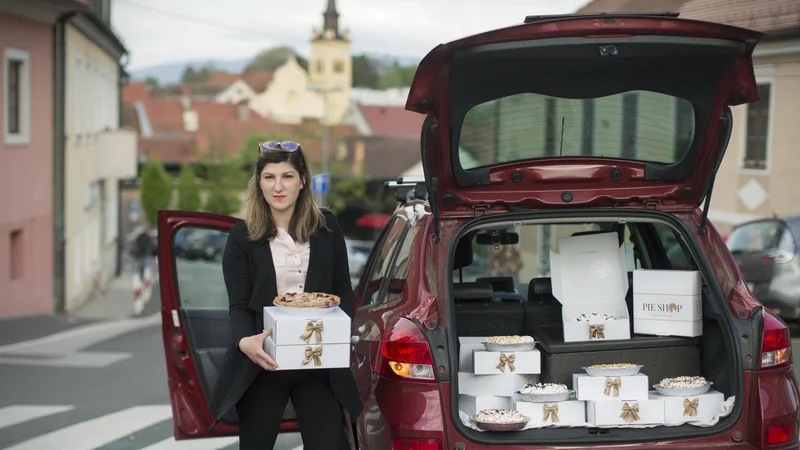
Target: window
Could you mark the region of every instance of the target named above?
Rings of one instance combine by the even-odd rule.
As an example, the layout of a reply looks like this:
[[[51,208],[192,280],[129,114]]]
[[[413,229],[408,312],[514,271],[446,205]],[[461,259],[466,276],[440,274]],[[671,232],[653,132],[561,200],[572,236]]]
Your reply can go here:
[[[24,255],[23,242],[23,234],[21,229],[11,231],[10,236],[10,278],[15,279],[22,278],[23,274],[23,269],[24,263],[23,259]]]
[[[5,145],[19,145],[28,144],[30,140],[30,110],[29,87],[29,60],[28,53],[24,51],[6,48],[4,54],[4,77],[5,119]]]
[[[681,98],[649,91],[630,91],[603,97],[588,99],[561,98],[532,93],[517,94],[479,104],[466,113],[458,139],[460,164],[466,170],[510,162],[554,156],[572,157],[585,156],[616,158],[670,164],[680,161],[688,154],[695,134],[695,116],[693,103]]]
[[[175,267],[177,283],[176,289],[181,307],[199,308],[197,307],[227,309],[229,304],[226,287],[223,276],[221,259],[227,242],[228,231],[192,226],[186,226],[177,230],[172,244],[172,252],[175,259]]]
[[[401,244],[406,227],[407,221],[405,217],[401,216],[395,216],[380,246],[378,251],[374,253],[373,260],[369,265],[369,274],[364,290],[361,307],[373,306],[382,303],[384,299],[380,297],[381,288],[384,281],[390,268],[393,255],[397,246]]]
[[[783,226],[781,222],[768,220],[769,221],[754,222],[735,228],[728,237],[727,245],[731,253],[756,253],[775,249],[778,244],[780,236]]]
[[[747,116],[746,133],[745,154],[742,168],[749,169],[763,170],[767,168],[767,157],[771,96],[771,84],[766,83],[758,85],[760,101],[747,105]]]
[[[340,61],[335,61],[333,67],[334,72],[337,73],[343,73],[344,71],[344,62]]]
[[[669,269],[676,270],[693,270],[694,268],[691,262],[691,255],[687,254],[678,238],[676,232],[670,227],[664,224],[654,222],[653,226],[657,234],[665,254],[666,259],[670,266]]]
[[[316,71],[319,73],[323,73],[324,71],[324,61],[320,60],[317,60],[316,63]]]
[[[391,302],[399,298],[403,290],[409,267],[409,260],[412,248],[417,234],[424,226],[425,222],[421,221],[410,228],[397,253],[391,275],[388,280],[387,287],[387,296],[386,303]]]

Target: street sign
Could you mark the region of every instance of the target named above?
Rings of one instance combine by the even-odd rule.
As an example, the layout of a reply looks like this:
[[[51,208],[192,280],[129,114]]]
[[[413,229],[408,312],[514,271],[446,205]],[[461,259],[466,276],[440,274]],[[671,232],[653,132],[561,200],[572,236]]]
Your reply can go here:
[[[330,179],[329,174],[320,174],[312,177],[312,189],[315,194],[322,194],[324,195],[329,193],[329,189]]]

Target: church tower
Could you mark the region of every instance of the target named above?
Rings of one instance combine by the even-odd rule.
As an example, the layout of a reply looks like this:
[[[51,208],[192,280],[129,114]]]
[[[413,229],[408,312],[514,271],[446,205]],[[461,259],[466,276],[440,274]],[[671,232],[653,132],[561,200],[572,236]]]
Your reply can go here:
[[[337,88],[335,92],[328,93],[329,109],[329,123],[338,124],[349,106],[352,83],[352,60],[350,50],[349,32],[341,32],[339,25],[339,15],[336,9],[335,0],[327,0],[327,7],[323,14],[323,26],[321,30],[314,28],[311,45],[311,58],[309,62],[309,77],[311,85],[316,88],[323,89]]]

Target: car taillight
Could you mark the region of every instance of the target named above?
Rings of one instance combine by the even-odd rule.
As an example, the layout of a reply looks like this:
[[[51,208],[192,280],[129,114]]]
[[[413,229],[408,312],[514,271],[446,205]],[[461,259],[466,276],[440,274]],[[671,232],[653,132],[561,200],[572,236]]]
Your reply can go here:
[[[394,439],[392,449],[395,450],[441,450],[441,445],[439,441],[435,439],[421,439],[401,438]]]
[[[763,329],[761,359],[761,368],[773,368],[785,366],[791,364],[792,360],[791,349],[791,343],[789,329],[785,323],[768,311],[763,311]]]
[[[430,346],[419,328],[408,319],[400,318],[392,327],[386,331],[380,345],[380,353],[376,368],[379,374],[388,377],[422,381],[435,381],[435,377]]]
[[[763,262],[768,263],[776,263],[780,264],[790,262],[794,257],[794,253],[783,250],[778,250],[767,255],[763,258]]]
[[[768,426],[766,429],[766,444],[771,445],[786,443],[796,439],[797,428],[796,424],[783,424],[785,425]]]

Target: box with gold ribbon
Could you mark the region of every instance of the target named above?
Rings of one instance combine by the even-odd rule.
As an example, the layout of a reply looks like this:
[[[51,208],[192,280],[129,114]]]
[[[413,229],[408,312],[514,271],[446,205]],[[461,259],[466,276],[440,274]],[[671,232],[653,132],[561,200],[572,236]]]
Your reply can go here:
[[[278,366],[277,370],[301,370],[316,369],[349,368],[350,364],[350,344],[318,344],[312,343],[301,345],[278,345],[270,336],[264,340],[264,351],[277,362]]]
[[[665,413],[665,424],[679,424],[697,421],[703,422],[708,421],[722,413],[722,406],[724,402],[724,394],[713,390],[710,390],[704,394],[689,396],[665,396],[655,393],[651,393],[650,398],[663,401]]]
[[[587,422],[592,425],[597,426],[622,425],[622,426],[653,425],[664,424],[665,418],[664,401],[659,398],[648,398],[637,400],[606,400],[588,401],[586,405]]]
[[[289,313],[283,308],[271,306],[263,308],[264,330],[272,328],[272,339],[278,346],[293,345],[349,344],[351,335],[351,321],[349,316],[342,310],[338,306],[323,314],[315,314],[310,312],[306,315],[301,315],[295,312]]]
[[[532,350],[513,352],[500,352],[481,350],[473,350],[474,368],[475,375],[490,375],[507,373],[526,374],[541,374],[541,356],[539,350]]]
[[[586,425],[586,403],[582,401],[570,400],[556,402],[528,402],[514,401],[514,409],[515,409],[532,420],[528,424],[539,427],[554,426],[552,427],[565,426],[582,426]]]
[[[641,373],[630,376],[606,376],[598,377],[590,376],[585,373],[577,373],[573,375],[573,388],[575,391],[577,400],[588,401],[611,400],[647,400],[649,396],[648,376]]]

